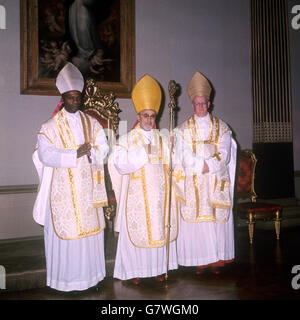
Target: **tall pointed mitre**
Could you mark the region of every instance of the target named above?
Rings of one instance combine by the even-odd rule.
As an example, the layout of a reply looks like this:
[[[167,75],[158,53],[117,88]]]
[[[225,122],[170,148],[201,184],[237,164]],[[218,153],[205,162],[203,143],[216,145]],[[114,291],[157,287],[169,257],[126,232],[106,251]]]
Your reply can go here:
[[[207,98],[209,101],[210,97],[212,88],[209,82],[203,74],[202,74],[198,71],[196,71],[193,75],[187,87],[187,94],[192,102],[196,95],[197,96],[203,96]]]
[[[144,110],[153,110],[158,113],[161,103],[162,93],[159,85],[157,81],[153,78],[150,75],[146,74],[137,82],[132,92],[132,99],[136,112],[139,113]]]
[[[72,63],[68,62],[62,69],[59,73],[56,79],[56,85],[60,93],[62,94],[69,91],[76,90],[80,92],[82,92],[84,85],[84,81],[83,77],[81,73],[76,66],[75,67]]]

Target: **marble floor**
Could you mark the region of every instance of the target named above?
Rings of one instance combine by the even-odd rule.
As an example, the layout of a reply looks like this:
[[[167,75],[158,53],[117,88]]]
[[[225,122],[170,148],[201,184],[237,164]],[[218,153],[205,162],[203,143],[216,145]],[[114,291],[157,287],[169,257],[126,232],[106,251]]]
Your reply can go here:
[[[225,268],[221,274],[217,275],[207,272],[201,275],[196,275],[193,267],[186,268],[182,267],[174,271],[170,271],[168,281],[163,283],[158,283],[152,278],[143,280],[139,286],[132,285],[129,281],[122,281],[108,277],[100,283],[98,292],[94,288],[75,294],[60,292],[47,287],[17,291],[0,290],[0,300],[111,300],[231,300],[300,300],[300,261],[300,227],[282,229],[281,234],[281,239],[277,242],[274,230],[256,230],[253,246],[249,245],[247,228],[239,228],[235,233],[236,258],[235,262]],[[292,272],[292,267],[299,265],[299,275]]]

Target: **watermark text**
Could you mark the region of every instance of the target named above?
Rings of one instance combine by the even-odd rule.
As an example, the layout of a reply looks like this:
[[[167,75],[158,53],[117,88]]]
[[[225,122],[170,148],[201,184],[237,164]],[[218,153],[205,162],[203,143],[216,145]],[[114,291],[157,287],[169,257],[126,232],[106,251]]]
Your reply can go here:
[[[4,267],[5,266],[0,265],[0,290],[2,289],[6,289],[6,271]]]
[[[0,29],[6,29],[6,10],[4,6],[2,5],[0,5]]]
[[[291,11],[294,15],[291,21],[291,25],[294,30],[296,30],[300,29],[300,5],[296,5],[292,7],[292,11]]]
[[[293,266],[291,273],[296,275],[292,278],[291,284],[293,289],[297,290],[300,289],[300,265],[297,265]]]

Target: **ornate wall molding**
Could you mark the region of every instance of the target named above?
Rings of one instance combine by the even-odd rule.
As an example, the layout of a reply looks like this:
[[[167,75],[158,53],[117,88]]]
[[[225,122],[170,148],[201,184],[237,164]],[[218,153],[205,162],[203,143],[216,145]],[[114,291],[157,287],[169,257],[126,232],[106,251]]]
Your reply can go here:
[[[36,193],[37,191],[38,185],[34,184],[31,184],[27,185],[20,185],[4,186],[0,186],[0,195],[7,194],[12,194],[31,193]]]

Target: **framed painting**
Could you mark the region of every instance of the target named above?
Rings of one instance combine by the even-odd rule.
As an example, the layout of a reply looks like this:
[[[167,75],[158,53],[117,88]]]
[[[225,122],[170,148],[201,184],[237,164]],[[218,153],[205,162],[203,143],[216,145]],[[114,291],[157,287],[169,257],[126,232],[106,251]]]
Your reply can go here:
[[[118,98],[130,98],[132,88],[135,83],[135,15],[134,0],[20,0],[21,28],[21,94],[40,95],[59,95],[55,82],[56,76],[67,61],[72,62],[82,73],[85,79],[93,78],[105,93],[113,92]]]

